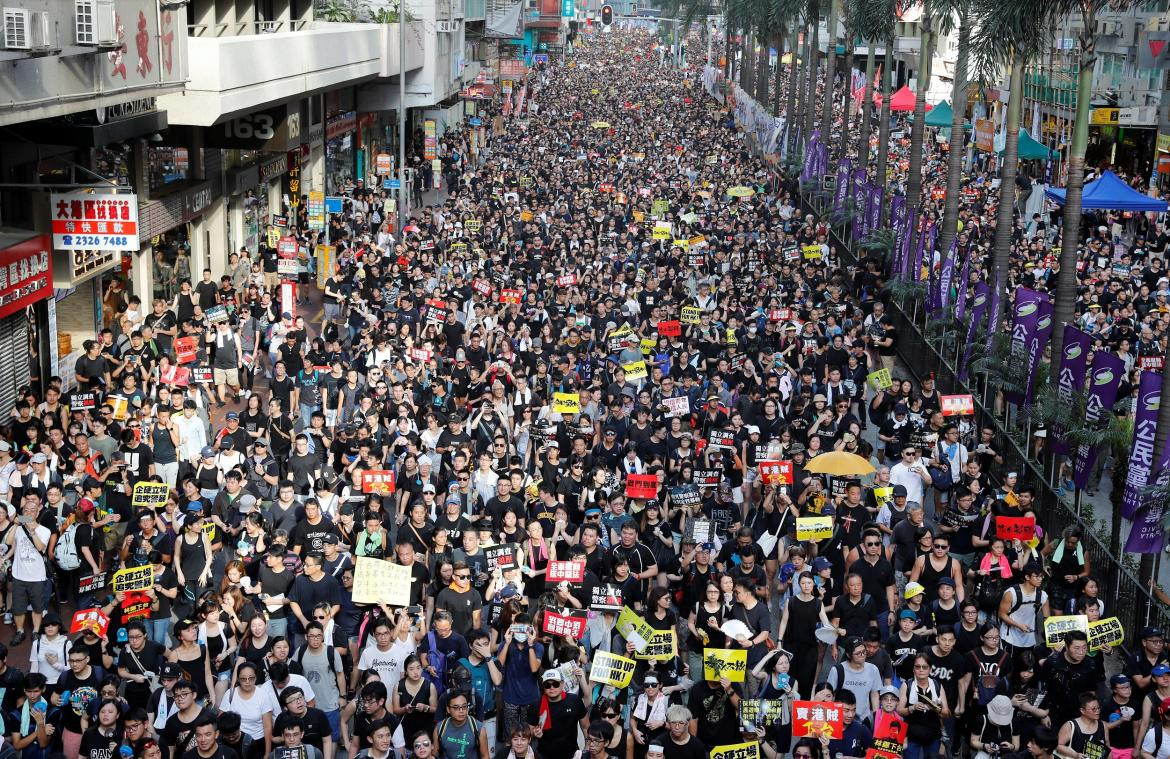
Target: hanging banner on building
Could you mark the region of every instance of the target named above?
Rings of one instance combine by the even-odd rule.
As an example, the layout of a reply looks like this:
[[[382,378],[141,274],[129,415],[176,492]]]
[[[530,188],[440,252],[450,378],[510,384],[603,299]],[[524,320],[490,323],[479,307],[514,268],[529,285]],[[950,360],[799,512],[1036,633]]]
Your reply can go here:
[[[424,122],[424,157],[428,162],[437,158],[437,128],[436,121],[432,119],[426,119]]]
[[[139,249],[138,226],[138,200],[136,194],[95,191],[52,193],[50,197],[51,223],[54,249],[65,251],[122,251]]]
[[[0,319],[52,294],[53,287],[50,252],[52,248],[52,239],[47,235],[40,235],[13,245],[0,251]]]

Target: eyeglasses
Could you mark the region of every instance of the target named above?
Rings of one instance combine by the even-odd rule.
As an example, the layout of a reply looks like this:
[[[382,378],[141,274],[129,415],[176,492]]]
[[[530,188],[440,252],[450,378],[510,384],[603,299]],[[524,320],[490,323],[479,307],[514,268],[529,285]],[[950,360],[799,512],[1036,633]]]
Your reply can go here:
[[[562,686],[561,682],[557,681],[544,682],[543,687],[545,689],[550,689],[561,688]]]
[[[463,573],[454,575],[455,579],[469,579],[471,574],[467,573]]]
[[[946,550],[949,548],[948,544],[942,543],[934,543],[932,547],[936,550]]]
[[[863,544],[867,547],[876,547],[881,545],[881,541],[867,541]]]
[[[314,620],[321,621],[325,621],[329,618],[325,615],[314,615]]]
[[[606,713],[602,715],[606,719],[614,719],[619,717],[621,715],[618,713]]]
[[[452,710],[456,710],[463,711],[468,709],[468,704],[465,703],[457,705],[448,703],[448,709]]]
[[[588,736],[585,740],[586,743],[603,743],[605,739],[598,737]]]
[[[240,682],[252,682],[257,680],[256,675],[247,675],[245,676],[238,676],[237,680]]]
[[[431,742],[428,740],[422,740],[414,743],[413,746],[416,748],[428,747],[431,746]]]

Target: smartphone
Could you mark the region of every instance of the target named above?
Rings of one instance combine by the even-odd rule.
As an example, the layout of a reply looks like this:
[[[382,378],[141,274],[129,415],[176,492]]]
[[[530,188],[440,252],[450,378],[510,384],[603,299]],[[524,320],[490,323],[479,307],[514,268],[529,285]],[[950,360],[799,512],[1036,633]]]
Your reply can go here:
[[[418,616],[422,614],[422,607],[418,605],[409,606],[404,609],[405,613],[410,616]]]

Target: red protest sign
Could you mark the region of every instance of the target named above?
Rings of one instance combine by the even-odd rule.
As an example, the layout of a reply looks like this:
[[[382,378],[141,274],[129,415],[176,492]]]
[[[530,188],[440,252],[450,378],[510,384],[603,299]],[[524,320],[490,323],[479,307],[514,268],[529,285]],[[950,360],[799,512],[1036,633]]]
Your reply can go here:
[[[629,474],[626,481],[625,492],[627,498],[653,499],[657,496],[658,488],[658,479],[656,475],[650,474]]]
[[[148,617],[150,615],[152,602],[150,597],[146,593],[134,591],[124,593],[121,603],[122,615],[122,622],[124,623],[136,618]]]
[[[575,274],[566,274],[556,279],[556,285],[559,287],[569,287],[577,284],[577,278]]]
[[[549,561],[546,573],[546,583],[553,583],[565,581],[573,583],[579,583],[583,581],[585,566],[585,561]]]
[[[793,479],[792,465],[790,461],[762,461],[759,465],[760,474],[762,480],[765,485],[793,485]]]
[[[393,470],[363,470],[361,477],[361,493],[389,494],[395,491],[395,474]]]
[[[997,516],[995,520],[996,532],[997,537],[1004,540],[1015,540],[1028,541],[1035,537],[1035,517],[1007,517]]]
[[[790,308],[778,308],[769,310],[768,315],[768,319],[775,322],[784,321],[788,321],[792,319],[792,313]]]
[[[171,364],[160,372],[160,382],[163,384],[184,387],[188,385],[190,381],[190,369]]]
[[[481,279],[473,280],[472,286],[475,292],[485,297],[490,296],[493,288],[490,282]]]
[[[501,290],[499,298],[501,303],[514,304],[518,304],[521,302],[522,294],[521,290],[512,288],[509,288]]]
[[[681,322],[678,320],[668,320],[659,322],[656,326],[657,332],[661,337],[676,337],[681,336]]]
[[[105,637],[109,623],[109,617],[97,608],[90,608],[76,611],[73,616],[69,633],[74,634],[86,629],[93,630],[98,637]]]
[[[944,417],[951,416],[965,416],[974,414],[974,403],[973,396],[969,394],[963,395],[940,395],[940,401],[941,411]]]
[[[874,736],[875,740],[890,740],[900,744],[904,743],[907,732],[907,723],[896,713],[880,711],[875,713]]]
[[[177,359],[180,364],[190,363],[196,359],[197,347],[196,337],[189,336],[176,339],[174,343]]]
[[[542,630],[546,633],[568,637],[575,640],[579,640],[583,637],[587,621],[587,617],[574,616],[570,614],[560,614],[546,609],[543,617]]]
[[[823,735],[833,739],[840,739],[842,735],[842,705],[836,702],[795,700],[792,705],[792,737],[814,737],[818,738]]]

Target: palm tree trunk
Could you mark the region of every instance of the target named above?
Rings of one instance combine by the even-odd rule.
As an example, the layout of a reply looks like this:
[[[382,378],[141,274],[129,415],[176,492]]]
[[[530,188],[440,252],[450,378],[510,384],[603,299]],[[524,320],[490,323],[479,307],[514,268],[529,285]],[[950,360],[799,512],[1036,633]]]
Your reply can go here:
[[[948,254],[957,232],[959,200],[966,131],[964,127],[967,102],[967,82],[970,39],[969,9],[965,3],[959,9],[958,52],[952,94],[952,104],[953,112],[949,144],[947,178],[947,192],[942,223],[939,234],[939,249],[944,256]]]
[[[753,95],[754,63],[754,42],[750,28],[745,28],[743,32],[740,59],[740,83],[745,93],[749,95]]]
[[[894,38],[892,32],[885,42],[886,64],[883,68],[882,87],[882,103],[880,111],[879,138],[877,149],[878,158],[876,183],[883,189],[883,197],[887,181],[888,144],[889,138],[890,106],[892,83],[892,74],[889,62],[894,44]],[[885,225],[888,218],[887,211],[889,203],[882,203],[880,211],[879,228]]]
[[[1001,293],[1002,313],[1007,311],[1007,294],[1015,195],[1015,182],[1018,165],[1018,147],[1021,115],[1022,85],[1025,63],[1023,53],[1016,52],[1012,64],[1007,119],[1006,139],[1000,177],[1000,193],[994,240],[993,256],[994,266],[993,287],[997,284],[1005,288],[1005,292]],[[999,324],[988,324],[990,331],[998,330]]]
[[[732,61],[731,50],[731,32],[730,25],[725,19],[724,24],[724,43],[723,47],[724,67],[724,78],[725,82],[731,82],[731,65]]]
[[[756,100],[761,106],[766,107],[768,103],[769,93],[769,78],[768,74],[769,52],[769,39],[761,26],[757,35],[757,39],[760,49],[757,61],[756,80]]]
[[[782,62],[782,58],[784,54],[784,30],[782,26],[773,36],[773,44],[777,51],[777,61],[773,84],[773,100],[770,112],[773,116],[777,116],[781,113],[780,108],[782,93],[782,73],[784,69]]]
[[[846,30],[847,37],[846,42],[846,52],[844,62],[844,97],[842,113],[842,127],[840,147],[840,156],[845,157],[849,151],[852,133],[849,128],[851,123],[850,114],[852,95],[852,74],[855,53],[852,36],[850,30]]]
[[[1061,274],[1057,278],[1053,318],[1055,326],[1074,322],[1077,294],[1076,267],[1080,233],[1085,164],[1085,152],[1087,145],[1093,74],[1095,63],[1095,35],[1091,26],[1081,33],[1082,50],[1079,64],[1077,100],[1072,142],[1068,155],[1066,192],[1061,239],[1060,268]],[[1063,329],[1053,329],[1062,333],[1051,338],[1054,377],[1058,369],[1063,349]],[[1085,22],[1095,25],[1095,13],[1090,13]]]
[[[790,36],[790,63],[787,69],[787,83],[785,113],[786,143],[787,148],[791,149],[795,132],[795,121],[797,117],[796,94],[799,82],[799,70],[798,66],[799,56],[799,41],[800,27],[798,21],[794,18]]]
[[[809,75],[809,44],[810,36],[807,18],[805,18],[803,31],[804,35],[804,47],[803,64],[798,67],[798,78],[794,89],[799,95],[796,105],[796,112],[794,124],[794,131],[797,126],[803,131],[805,123],[805,115],[808,108],[807,98],[805,97]],[[795,59],[793,65],[797,66]]]
[[[911,148],[909,160],[909,174],[907,182],[906,202],[909,209],[917,209],[921,201],[923,142],[925,130],[924,120],[925,116],[925,95],[930,79],[931,50],[933,33],[932,28],[932,9],[929,2],[925,6],[920,25],[920,46],[917,89],[913,119],[911,127]]]
[[[863,90],[862,117],[858,138],[857,151],[859,167],[867,167],[869,159],[869,147],[872,130],[872,109],[873,79],[875,71],[875,41],[867,38],[866,43],[867,47],[866,66],[865,70],[866,78]]]
[[[809,0],[809,54],[807,64],[808,75],[807,98],[805,114],[805,140],[809,138],[816,125],[817,105],[817,93],[819,78],[818,58],[819,54],[819,0]]]
[[[835,101],[835,78],[837,39],[837,0],[828,0],[829,9],[827,27],[827,52],[825,82],[825,91],[821,121],[821,128],[822,140],[827,146],[831,146],[832,129],[835,115],[834,111]]]

